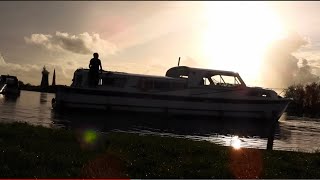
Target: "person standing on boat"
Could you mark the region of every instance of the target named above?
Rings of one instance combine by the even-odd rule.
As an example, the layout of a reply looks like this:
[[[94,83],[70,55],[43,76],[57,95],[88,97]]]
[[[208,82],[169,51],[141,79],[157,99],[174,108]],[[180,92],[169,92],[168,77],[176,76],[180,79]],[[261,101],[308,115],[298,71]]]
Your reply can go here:
[[[89,73],[89,86],[94,87],[96,87],[98,85],[99,79],[99,66],[100,68],[100,73],[102,73],[102,69],[101,60],[97,58],[99,57],[98,53],[95,53],[94,52],[93,57],[90,61],[89,68],[90,68]]]

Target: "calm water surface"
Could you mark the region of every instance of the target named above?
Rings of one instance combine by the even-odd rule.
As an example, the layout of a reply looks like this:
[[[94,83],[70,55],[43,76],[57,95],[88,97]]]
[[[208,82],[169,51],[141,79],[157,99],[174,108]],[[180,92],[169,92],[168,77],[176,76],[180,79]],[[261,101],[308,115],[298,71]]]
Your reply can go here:
[[[236,142],[242,147],[265,149],[267,141],[267,131],[265,126],[246,124],[234,127],[234,122],[228,123],[206,120],[197,120],[167,119],[156,117],[148,117],[141,115],[134,118],[131,116],[113,116],[106,114],[73,113],[59,114],[53,112],[51,106],[51,100],[55,94],[47,93],[43,93],[27,91],[21,91],[21,96],[15,99],[5,97],[0,94],[0,122],[12,122],[16,121],[25,122],[35,125],[41,125],[47,127],[72,129],[76,128],[89,129],[93,129],[106,132],[111,131],[120,131],[143,134],[150,134],[160,136],[167,136],[197,140],[205,140],[225,146],[230,146]],[[293,117],[288,117],[283,114],[276,129],[274,145],[274,149],[280,150],[312,152],[316,150],[320,150],[320,119],[313,119]]]

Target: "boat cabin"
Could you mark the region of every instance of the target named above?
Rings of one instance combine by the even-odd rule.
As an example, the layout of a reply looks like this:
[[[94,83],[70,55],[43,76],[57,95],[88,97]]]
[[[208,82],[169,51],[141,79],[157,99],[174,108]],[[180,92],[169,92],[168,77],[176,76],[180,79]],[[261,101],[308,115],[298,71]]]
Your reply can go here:
[[[104,71],[100,76],[99,83],[97,88],[103,88],[105,87],[118,89],[121,88],[126,88],[127,90],[131,89],[134,90],[138,89],[143,91],[166,90],[172,90],[183,89],[187,87],[187,79],[182,79],[160,76],[147,75],[135,74],[131,73],[117,72]],[[88,87],[88,75],[89,69],[79,69],[75,71],[71,86],[74,87]]]
[[[19,84],[17,77],[8,75],[1,75],[0,78],[0,94],[11,95],[18,96],[20,95],[20,91]]]
[[[177,78],[183,78],[188,79],[188,87],[210,86],[235,87],[237,87],[241,86],[245,87],[246,85],[238,73],[230,71],[226,71],[216,70],[207,69],[193,68],[185,66],[176,66],[178,67],[173,67],[169,69],[166,73],[167,78],[168,77]]]
[[[100,76],[99,84],[97,88],[104,88],[102,87],[115,88],[138,89],[145,91],[153,91],[172,90],[183,89],[191,87],[246,87],[246,85],[239,75],[240,74],[230,71],[213,70],[207,69],[193,68],[185,66],[179,66],[170,68],[167,72],[165,76],[146,75],[129,73],[119,72],[104,71]],[[73,81],[71,85],[73,87],[88,87],[88,69],[77,69],[74,74]]]
[[[18,80],[16,76],[5,75],[1,75],[0,78],[0,84],[5,84],[9,87],[18,87],[19,85]]]

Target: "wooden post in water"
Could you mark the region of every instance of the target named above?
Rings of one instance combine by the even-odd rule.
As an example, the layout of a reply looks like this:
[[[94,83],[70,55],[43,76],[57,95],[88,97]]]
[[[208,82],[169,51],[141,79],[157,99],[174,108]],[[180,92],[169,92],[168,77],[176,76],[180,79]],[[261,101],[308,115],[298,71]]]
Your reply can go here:
[[[269,131],[267,145],[267,150],[271,150],[273,149],[273,145],[275,133],[276,123],[277,125],[277,119],[275,118],[273,118],[270,126],[269,127]]]

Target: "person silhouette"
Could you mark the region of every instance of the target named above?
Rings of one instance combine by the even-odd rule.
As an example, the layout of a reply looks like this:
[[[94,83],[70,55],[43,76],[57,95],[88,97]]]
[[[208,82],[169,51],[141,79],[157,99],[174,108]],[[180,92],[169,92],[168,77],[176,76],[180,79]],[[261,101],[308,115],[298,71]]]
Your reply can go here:
[[[93,53],[93,57],[90,61],[89,68],[89,86],[92,87],[96,87],[98,85],[99,81],[99,66],[100,68],[100,72],[101,74],[103,70],[102,69],[101,60],[97,57],[99,57],[99,54],[97,53]]]

